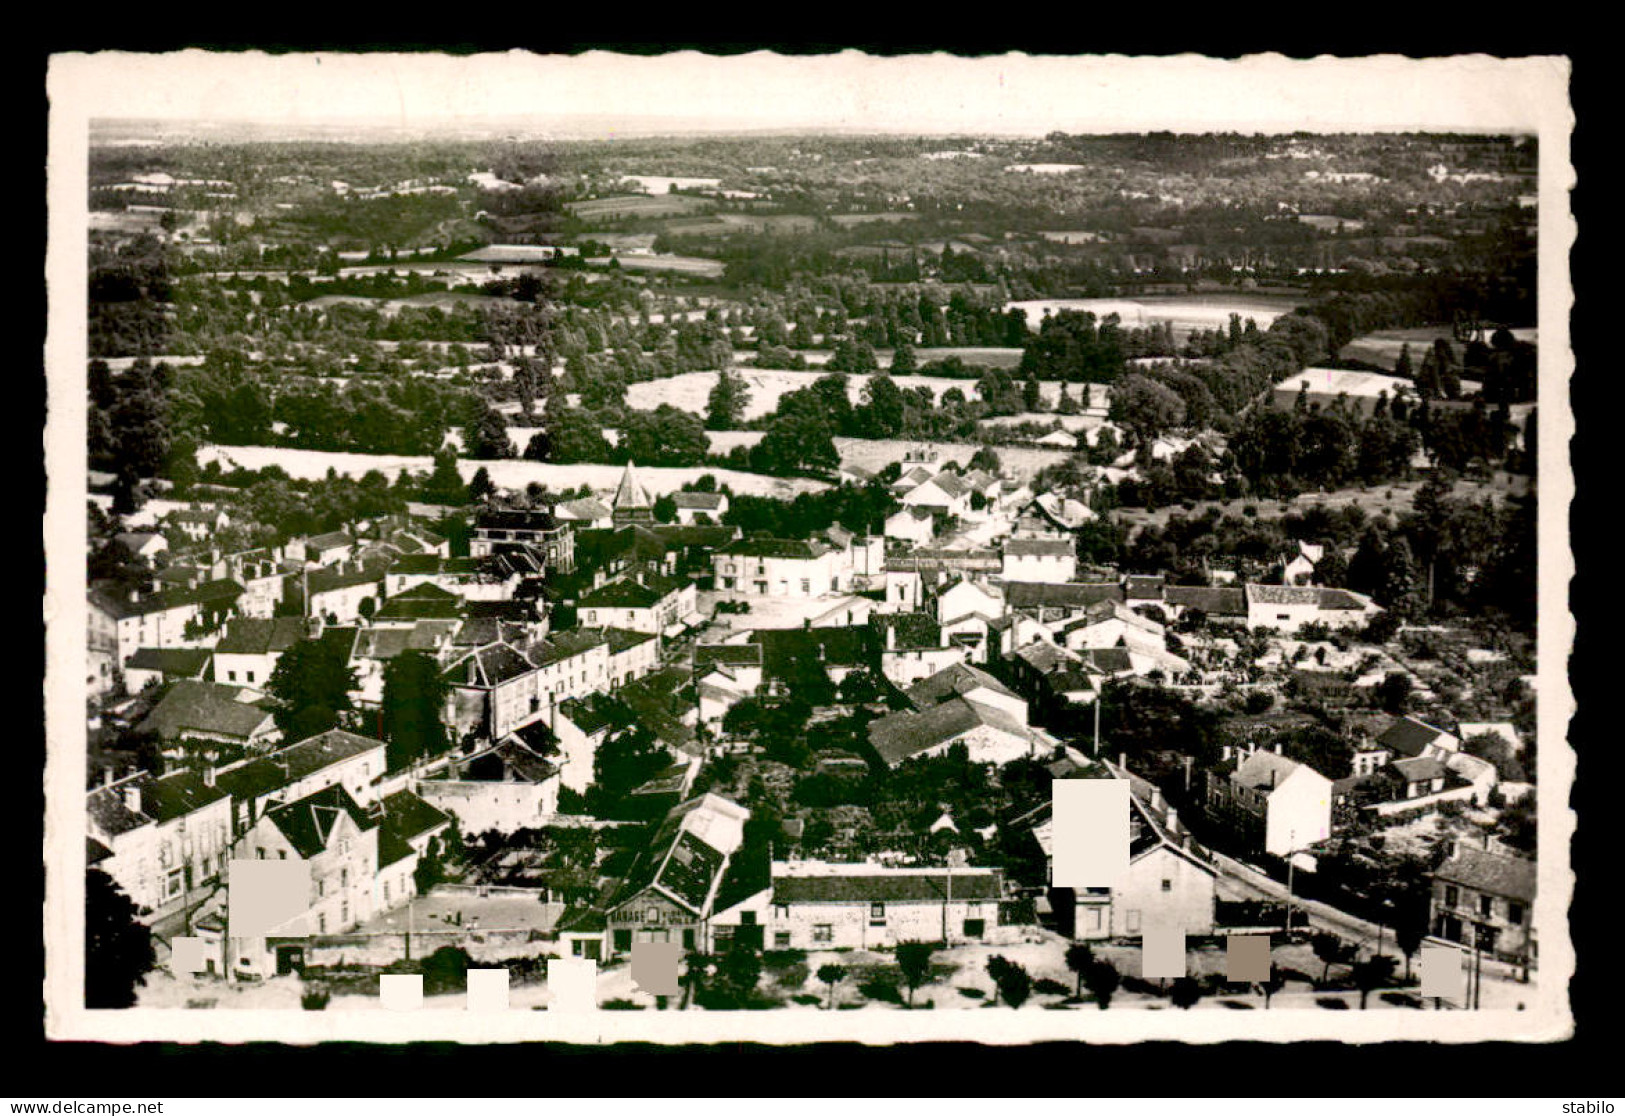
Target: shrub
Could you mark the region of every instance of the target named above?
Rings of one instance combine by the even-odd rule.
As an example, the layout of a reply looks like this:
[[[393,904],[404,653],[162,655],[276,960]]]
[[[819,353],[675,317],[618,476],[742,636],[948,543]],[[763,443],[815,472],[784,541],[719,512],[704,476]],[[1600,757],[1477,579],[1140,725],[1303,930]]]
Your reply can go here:
[[[894,977],[877,975],[860,982],[857,989],[868,1000],[892,1003],[900,1005],[904,1002],[902,994]]]
[[[809,975],[809,969],[805,964],[793,963],[777,971],[774,978],[774,983],[783,988],[799,988],[804,985]]]
[[[794,1003],[806,1006],[821,1006],[823,1003],[823,997],[815,994],[804,994],[793,995],[791,998]]]
[[[1034,992],[1043,995],[1052,995],[1067,996],[1071,994],[1072,990],[1062,983],[1049,978],[1041,978],[1034,983]]]
[[[606,1001],[600,1005],[602,1010],[644,1010],[645,1006],[623,998],[617,998]]]
[[[977,988],[961,987],[957,987],[956,991],[963,997],[975,1000],[985,999],[985,992]]]
[[[305,1010],[312,1010],[316,1011],[325,1010],[331,998],[331,991],[324,987],[319,988],[308,988],[303,991],[301,997],[301,1007]]]

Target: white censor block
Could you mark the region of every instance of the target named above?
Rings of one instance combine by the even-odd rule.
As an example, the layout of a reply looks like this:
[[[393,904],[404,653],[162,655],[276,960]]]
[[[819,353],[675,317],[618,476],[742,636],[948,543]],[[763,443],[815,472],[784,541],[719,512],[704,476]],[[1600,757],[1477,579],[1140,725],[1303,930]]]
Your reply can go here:
[[[229,932],[232,938],[249,938],[266,936],[305,912],[310,906],[310,884],[307,864],[301,860],[234,860],[230,862],[228,881],[228,900]]]
[[[1434,943],[1423,943],[1419,960],[1420,992],[1422,996],[1442,998],[1457,1002],[1465,1002],[1467,985],[1467,970],[1464,964],[1465,954],[1461,951],[1446,945]]]
[[[206,967],[204,941],[199,937],[176,937],[171,943],[170,967],[174,975],[191,975],[204,971]]]
[[[1161,923],[1147,923],[1142,936],[1142,976],[1146,979],[1180,978],[1187,975],[1186,966],[1187,960],[1185,934],[1181,926]]]
[[[582,1013],[596,1010],[597,964],[592,959],[567,958],[551,958],[547,965],[547,979],[552,995],[548,1010],[569,1013]]]
[[[1126,872],[1129,864],[1130,825],[1129,782],[1119,779],[1059,779],[1052,784],[1052,812],[1053,834],[1052,886],[1077,889],[1115,887]]]
[[[466,971],[466,1010],[473,1012],[502,1012],[509,1010],[509,972],[506,968],[484,969],[471,969]]]
[[[423,986],[421,974],[381,974],[380,979],[380,997],[382,1006],[387,1010],[405,1012],[416,1011],[421,1007],[423,999]]]

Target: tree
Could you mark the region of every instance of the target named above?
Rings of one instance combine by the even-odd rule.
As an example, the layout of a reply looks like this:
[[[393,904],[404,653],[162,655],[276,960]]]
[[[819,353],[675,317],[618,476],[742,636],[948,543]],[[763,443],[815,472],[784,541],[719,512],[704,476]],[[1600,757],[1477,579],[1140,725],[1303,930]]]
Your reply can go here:
[[[1330,932],[1322,931],[1314,934],[1311,943],[1315,957],[1323,962],[1323,975],[1320,983],[1323,985],[1327,982],[1331,965],[1345,963],[1349,956],[1349,951],[1341,938]]]
[[[1386,985],[1392,981],[1396,962],[1394,958],[1378,954],[1353,966],[1353,976],[1360,995],[1360,1009],[1366,1009],[1368,996],[1373,991]]]
[[[472,502],[480,502],[485,500],[496,492],[496,487],[491,479],[488,469],[484,466],[480,466],[468,486],[468,499]]]
[[[1139,444],[1147,445],[1165,431],[1182,423],[1185,418],[1185,404],[1177,394],[1167,387],[1142,375],[1129,374],[1114,387],[1110,412],[1111,419],[1134,433]]]
[[[1074,943],[1066,950],[1065,961],[1068,968],[1076,976],[1075,995],[1081,999],[1083,982],[1090,968],[1096,962],[1092,948],[1084,943]]]
[[[834,990],[836,985],[846,978],[847,970],[840,965],[832,964],[824,964],[817,971],[817,976],[821,983],[825,983],[829,990],[828,1008],[833,1011],[834,1005]]]
[[[1114,966],[1108,961],[1101,959],[1089,966],[1084,978],[1084,982],[1102,1010],[1108,1009],[1111,1001],[1121,982],[1120,975]]]
[[[112,878],[98,867],[86,871],[85,916],[85,1007],[91,1009],[121,1009],[136,1006],[137,988],[145,984],[145,975],[155,967],[156,957],[150,929],[138,919],[139,909]]]
[[[1011,1008],[1020,1008],[1030,996],[1032,989],[1032,978],[1024,967],[1001,956],[993,956],[987,963],[987,970],[994,980],[998,996]]]
[[[515,454],[506,421],[502,414],[491,407],[485,405],[476,421],[467,430],[467,448],[470,457],[483,460],[512,458]]]
[[[460,505],[466,497],[467,488],[459,472],[457,452],[453,446],[445,445],[434,454],[434,467],[430,477],[424,487],[423,496],[427,502],[448,505]]]
[[[716,431],[733,430],[742,422],[749,400],[749,391],[743,378],[724,368],[709,395],[705,423],[706,429]]]
[[[736,939],[722,957],[717,966],[717,975],[737,1002],[743,1002],[753,994],[762,971],[762,959],[760,953],[754,946],[745,944]]]
[[[1169,993],[1171,1003],[1178,1008],[1187,1010],[1194,1006],[1203,996],[1203,991],[1200,983],[1187,976],[1175,979],[1170,987]]]
[[[916,351],[913,345],[905,341],[896,346],[890,368],[892,376],[909,375],[915,373],[918,368],[918,363]]]
[[[1409,675],[1397,672],[1388,672],[1378,687],[1378,697],[1384,711],[1397,715],[1403,715],[1407,710],[1413,687],[1412,681]]]
[[[354,708],[349,692],[359,687],[357,672],[349,666],[348,649],[330,640],[315,639],[297,642],[282,654],[265,686],[266,691],[274,700],[272,715],[287,740],[296,741],[321,733],[337,725],[341,716]]]
[[[381,730],[387,743],[386,760],[389,771],[402,770],[418,760],[438,755],[451,743],[442,716],[450,687],[437,661],[426,651],[409,649],[388,661],[384,668],[381,704]]]
[[[914,994],[917,988],[925,983],[929,979],[930,959],[936,948],[929,942],[910,941],[899,943],[896,949],[896,958],[904,983],[908,990],[908,1004],[912,1008]]]
[[[1284,987],[1285,983],[1278,967],[1272,961],[1267,979],[1257,984],[1264,998],[1265,1010],[1268,1010],[1272,997]]]

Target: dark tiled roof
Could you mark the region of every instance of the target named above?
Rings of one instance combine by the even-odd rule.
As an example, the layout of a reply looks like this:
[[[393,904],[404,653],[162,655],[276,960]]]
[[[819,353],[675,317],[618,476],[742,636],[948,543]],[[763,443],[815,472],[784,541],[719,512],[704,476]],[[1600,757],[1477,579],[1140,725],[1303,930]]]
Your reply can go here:
[[[578,629],[556,632],[532,645],[529,652],[531,660],[539,667],[545,667],[564,660],[578,656],[607,643],[607,636],[599,629]]]
[[[210,661],[212,652],[205,648],[179,648],[167,649],[143,647],[137,650],[126,664],[126,669],[154,671],[178,678],[198,678]]]
[[[763,661],[763,646],[758,643],[745,643],[741,644],[705,644],[697,645],[694,650],[694,660],[696,671],[715,665],[734,666],[761,666]]]
[[[1088,664],[1101,672],[1109,674],[1117,674],[1134,670],[1131,654],[1126,647],[1109,648],[1087,649],[1081,653]]]
[[[1005,544],[1004,551],[1006,556],[1064,557],[1074,555],[1074,546],[1070,541],[1064,540],[1034,539],[1010,539]]]
[[[859,667],[868,661],[868,630],[863,627],[830,627],[832,628],[768,629],[755,632],[752,639],[762,645],[764,674],[767,678],[789,680],[796,677],[801,664],[819,660],[827,666]]]
[[[1320,591],[1317,587],[1306,586],[1269,585],[1250,583],[1244,587],[1249,603],[1277,605],[1311,605],[1319,607]]]
[[[326,849],[341,815],[348,813],[359,830],[366,831],[376,827],[377,821],[359,806],[341,785],[335,784],[295,802],[269,810],[266,816],[279,829],[302,858],[310,859]]]
[[[448,815],[410,791],[401,791],[383,798],[382,828],[384,832],[408,840],[446,825],[449,821]]]
[[[577,608],[652,608],[678,587],[675,583],[659,588],[626,578],[607,583],[580,598],[577,603]],[[668,579],[660,579],[663,584]]]
[[[1001,872],[994,870],[948,874],[944,873],[881,873],[858,875],[780,876],[773,879],[773,901],[784,904],[807,903],[942,902],[951,895],[954,900],[997,901],[1002,895]]]
[[[245,590],[241,584],[231,579],[220,579],[202,583],[194,588],[180,586],[164,589],[132,601],[98,589],[92,590],[89,595],[92,602],[117,619],[156,613],[192,605],[207,605],[223,607],[241,596]]]
[[[1481,891],[1530,903],[1536,895],[1537,869],[1535,862],[1526,859],[1498,855],[1474,849],[1459,849],[1435,874],[1436,879],[1459,884]]]
[[[1238,588],[1215,588],[1191,586],[1167,586],[1163,591],[1163,598],[1168,604],[1182,608],[1197,609],[1210,616],[1246,616],[1246,599],[1244,591]]]
[[[741,539],[721,550],[724,555],[740,557],[761,557],[811,559],[818,556],[819,550],[807,541],[758,537]]]
[[[608,641],[610,655],[617,655],[655,639],[655,634],[616,627],[607,627],[602,630]]]
[[[442,676],[456,686],[493,687],[532,672],[537,669],[526,656],[506,643],[496,643],[469,652],[454,661],[442,671]]]
[[[987,725],[1017,736],[1028,737],[1028,731],[1014,719],[1000,710],[956,697],[919,712],[906,711],[880,717],[868,725],[869,742],[885,762],[894,766],[911,757],[953,740],[976,727]]]
[[[1037,608],[1083,608],[1103,600],[1122,601],[1126,598],[1122,587],[1115,583],[1057,583],[1013,582],[1005,586],[1006,602],[1010,609]]]
[[[482,512],[476,518],[475,525],[477,529],[528,530],[539,531],[551,530],[558,524],[552,513],[541,510],[491,510]]]
[[[388,572],[393,575],[416,574],[436,574],[440,573],[446,560],[434,553],[404,554],[391,565]]]
[[[244,688],[186,678],[177,680],[144,720],[143,725],[156,731],[165,739],[177,738],[189,732],[208,733],[246,739],[265,726],[270,717],[270,711],[257,704],[236,700]]]
[[[1409,717],[1399,717],[1377,737],[1377,742],[1394,753],[1410,757],[1419,756],[1427,745],[1434,743],[1443,735],[1441,730]]]
[[[677,508],[704,511],[715,511],[720,507],[724,498],[720,493],[685,492],[680,491],[672,494],[672,498]]]
[[[272,792],[334,764],[375,749],[384,749],[384,742],[338,729],[332,729],[289,746],[271,754],[219,772],[216,783],[240,801]]]
[[[1419,756],[1394,761],[1390,766],[1408,782],[1425,782],[1445,776],[1447,770],[1442,762],[1425,756]]]
[[[298,617],[255,618],[235,617],[228,622],[226,630],[215,647],[216,653],[237,654],[258,654],[281,653],[308,636],[307,622]]]
[[[416,850],[405,838],[389,830],[387,826],[379,832],[377,855],[378,853],[378,867],[381,869],[416,855]]]
[[[905,694],[917,709],[925,709],[955,697],[983,688],[989,689],[998,694],[1013,697],[1017,695],[996,678],[977,668],[963,663],[955,663],[909,687]]]
[[[940,646],[940,627],[936,618],[929,613],[919,612],[900,612],[896,613],[872,613],[869,623],[880,645],[884,647],[886,630],[896,629],[896,647],[902,649]]]

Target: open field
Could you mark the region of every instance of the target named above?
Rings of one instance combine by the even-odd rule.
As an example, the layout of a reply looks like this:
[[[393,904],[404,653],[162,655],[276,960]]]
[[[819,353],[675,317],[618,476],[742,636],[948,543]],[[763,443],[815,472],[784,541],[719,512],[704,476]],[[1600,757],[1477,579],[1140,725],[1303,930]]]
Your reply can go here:
[[[671,255],[651,255],[630,254],[613,257],[624,271],[662,271],[704,276],[710,278],[719,278],[724,274],[725,266],[722,262],[706,258]],[[608,263],[607,257],[587,261],[595,264]]]
[[[721,178],[677,177],[653,175],[623,175],[622,181],[636,182],[649,195],[666,195],[674,188],[679,190],[698,189],[721,186]]]
[[[1288,501],[1247,499],[1200,501],[1189,512],[1177,505],[1152,512],[1142,508],[1123,508],[1112,512],[1127,528],[1134,529],[1150,523],[1162,528],[1174,514],[1201,516],[1212,506],[1225,515],[1241,515],[1244,505],[1256,505],[1259,519],[1279,518],[1291,513],[1301,513],[1317,505],[1333,510],[1355,504],[1372,516],[1390,514],[1397,517],[1413,510],[1415,497],[1423,482],[1419,479],[1366,489],[1348,488],[1326,493],[1309,493]],[[1530,477],[1498,472],[1487,482],[1458,478],[1453,494],[1454,498],[1478,501],[1488,497],[1502,503],[1511,496],[1525,496],[1531,489]]]
[[[1161,296],[1154,295],[1133,299],[1043,299],[1011,302],[1006,308],[1026,310],[1029,328],[1037,331],[1044,315],[1066,309],[1092,312],[1099,318],[1114,313],[1120,315],[1124,327],[1141,328],[1170,321],[1180,339],[1193,331],[1227,327],[1232,312],[1253,320],[1264,330],[1276,319],[1302,303],[1302,297],[1228,292],[1223,293]]]
[[[325,476],[330,468],[346,476],[359,477],[374,469],[392,480],[403,471],[428,474],[434,466],[431,458],[424,456],[355,454],[273,447],[207,445],[200,448],[198,458],[200,466],[217,459],[223,468],[259,469],[275,464],[297,479],[315,479]],[[523,489],[533,481],[558,491],[585,485],[597,491],[613,492],[621,477],[622,466],[604,464],[555,465],[515,459],[488,461],[460,459],[459,473],[468,481],[484,466],[495,484],[506,489]],[[709,473],[736,492],[787,499],[801,493],[825,489],[829,485],[809,479],[780,479],[726,469],[639,467],[639,478],[652,495],[676,492],[682,485]]]
[[[880,213],[860,213],[832,215],[829,219],[834,223],[841,226],[853,226],[876,222],[895,223],[917,220],[918,214],[903,212],[884,212]]]
[[[836,438],[834,442],[842,465],[856,465],[877,472],[892,462],[901,462],[907,453],[925,448],[936,452],[938,456],[933,464],[939,467],[950,461],[965,465],[981,446],[967,443],[929,442],[906,440],[879,440]],[[1019,481],[1027,480],[1044,467],[1064,461],[1071,455],[1063,450],[1005,446],[991,447],[998,456],[1005,474]]]
[[[712,203],[706,200],[680,195],[627,195],[583,200],[566,203],[566,207],[575,216],[585,220],[630,217],[666,217],[701,211],[710,207]]]
[[[1448,340],[1460,356],[1461,345],[1455,340],[1450,326],[1441,325],[1414,328],[1376,331],[1352,340],[1339,351],[1339,357],[1346,360],[1361,360],[1384,367],[1391,368],[1397,360],[1404,346],[1409,343],[1413,367],[1418,367],[1427,350],[1439,339]],[[1533,328],[1510,330],[1518,340],[1538,344],[1538,330]]]
[[[678,219],[665,222],[663,230],[672,236],[728,236],[739,232],[772,233],[801,233],[813,231],[816,227],[816,219],[810,216],[777,214],[759,215],[735,213],[722,213],[693,219]]]
[[[669,404],[698,415],[705,414],[709,394],[718,377],[718,372],[689,372],[677,376],[631,384],[626,395],[628,405],[639,410],[651,410],[662,404]],[[783,395],[809,386],[825,373],[737,368],[735,372],[745,381],[751,395],[744,416],[747,420],[773,413]],[[896,381],[905,390],[926,386],[939,398],[947,390],[957,388],[969,399],[977,397],[976,381],[943,377],[903,376]],[[865,373],[849,376],[848,394],[854,404],[862,403],[862,392],[869,378]],[[1041,384],[1043,397],[1052,407],[1058,398],[1061,386],[1057,381]]]

